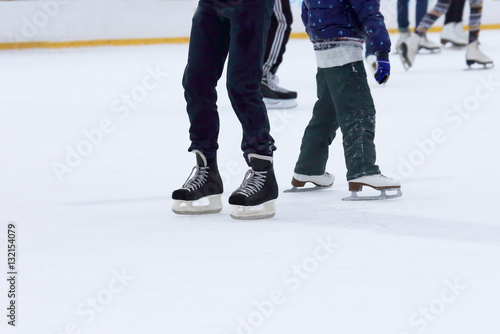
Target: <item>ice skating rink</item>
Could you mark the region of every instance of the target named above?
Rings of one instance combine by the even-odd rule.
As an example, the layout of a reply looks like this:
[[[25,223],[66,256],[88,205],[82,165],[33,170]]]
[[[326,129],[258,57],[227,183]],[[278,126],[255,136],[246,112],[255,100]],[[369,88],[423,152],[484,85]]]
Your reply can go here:
[[[0,240],[2,277],[7,277],[7,224],[16,223],[17,265],[16,327],[8,326],[9,288],[6,278],[0,279],[1,333],[43,334],[104,333],[230,334],[360,334],[499,334],[500,287],[499,158],[500,130],[500,30],[481,31],[481,50],[495,60],[497,67],[487,70],[466,70],[465,49],[444,48],[440,54],[417,56],[414,67],[405,72],[397,55],[391,53],[392,73],[387,86],[378,86],[370,75],[369,80],[377,110],[377,161],[383,173],[401,180],[404,195],[401,199],[369,202],[344,202],[340,199],[348,195],[340,133],[331,148],[328,170],[337,177],[333,188],[315,193],[280,194],[274,219],[258,221],[236,221],[230,218],[227,197],[239,186],[247,168],[240,152],[241,128],[229,104],[223,78],[218,86],[221,121],[219,164],[224,181],[223,212],[216,215],[185,217],[172,214],[170,193],[183,184],[195,162],[193,153],[188,153],[188,123],[181,81],[187,53],[187,44],[150,46],[0,51],[0,195]],[[297,109],[268,111],[276,141],[275,166],[281,192],[289,187],[303,132],[315,101],[315,58],[309,40],[290,40],[279,75],[282,86],[299,92]],[[429,38],[438,43],[439,34],[429,34]]]

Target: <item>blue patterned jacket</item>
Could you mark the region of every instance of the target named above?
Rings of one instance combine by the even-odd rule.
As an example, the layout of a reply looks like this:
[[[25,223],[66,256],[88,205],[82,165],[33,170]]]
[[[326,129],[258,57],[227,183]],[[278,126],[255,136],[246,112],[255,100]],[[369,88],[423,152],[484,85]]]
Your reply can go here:
[[[327,40],[339,40],[356,38],[363,39],[367,38],[372,47],[374,53],[381,52],[390,52],[391,42],[384,22],[384,18],[379,9],[380,7],[379,0],[303,0],[302,7],[302,20],[312,43]]]

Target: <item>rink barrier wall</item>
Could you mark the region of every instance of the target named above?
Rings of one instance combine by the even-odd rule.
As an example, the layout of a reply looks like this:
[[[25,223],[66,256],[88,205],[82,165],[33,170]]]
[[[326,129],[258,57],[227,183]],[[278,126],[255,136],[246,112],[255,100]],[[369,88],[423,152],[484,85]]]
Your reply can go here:
[[[169,38],[154,38],[132,39],[114,39],[79,41],[48,42],[29,42],[7,43],[0,43],[0,50],[17,49],[44,48],[65,48],[86,47],[109,46],[120,46],[143,45],[166,44],[181,44],[190,42],[188,37],[171,37]]]
[[[166,44],[181,44],[189,42],[189,37],[168,37],[164,38],[147,38],[125,39],[111,39],[93,40],[71,41],[60,41],[48,42],[42,41],[24,42],[4,43],[0,43],[0,50],[19,49],[44,48],[67,48],[86,47],[109,46],[124,46],[143,45]],[[486,24],[481,26],[481,30],[500,29],[500,24]],[[304,32],[302,33],[291,33],[290,38],[303,39],[307,39],[308,35]],[[440,32],[443,27],[432,27],[428,32]],[[390,34],[394,34],[398,33],[398,29],[388,29]],[[468,27],[464,25],[464,29],[468,30]]]

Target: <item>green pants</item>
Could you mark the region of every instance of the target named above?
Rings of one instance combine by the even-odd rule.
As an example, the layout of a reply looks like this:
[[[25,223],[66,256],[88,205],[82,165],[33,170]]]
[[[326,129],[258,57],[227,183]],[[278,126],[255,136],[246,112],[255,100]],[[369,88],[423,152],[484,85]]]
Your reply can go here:
[[[374,142],[375,128],[375,110],[363,63],[359,61],[338,67],[326,68],[318,68],[316,79],[317,83],[317,93],[318,99],[314,106],[312,118],[305,130],[302,140],[299,157],[294,172],[306,175],[322,175],[325,171],[330,146],[336,135],[336,130],[340,127],[343,137],[344,154],[347,170],[347,181],[366,175],[380,174],[380,169],[375,165],[376,155]]]

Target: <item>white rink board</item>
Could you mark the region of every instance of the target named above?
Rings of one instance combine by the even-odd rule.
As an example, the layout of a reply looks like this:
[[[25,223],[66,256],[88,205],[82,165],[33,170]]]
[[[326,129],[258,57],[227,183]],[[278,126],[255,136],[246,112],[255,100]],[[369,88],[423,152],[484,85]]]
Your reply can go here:
[[[48,1],[0,1],[0,43],[38,41],[78,41],[108,39],[128,39],[182,37],[188,37],[191,25],[191,19],[198,1],[165,1],[143,0],[139,1],[55,0]],[[484,0],[482,24],[500,24],[500,0]],[[381,0],[381,6],[388,28],[397,28],[396,0]],[[301,0],[292,0],[291,5],[294,17],[293,32],[298,33],[305,31],[300,18]],[[415,0],[410,2],[410,24],[414,25],[414,16]],[[466,3],[465,14],[465,25],[468,21],[468,6]],[[429,9],[434,5],[435,1],[429,1]],[[436,25],[442,25],[442,17]]]

